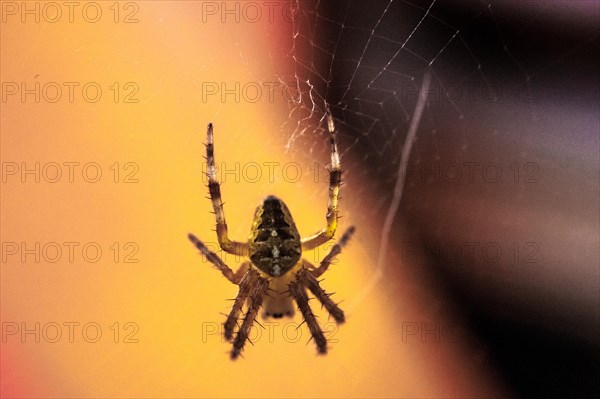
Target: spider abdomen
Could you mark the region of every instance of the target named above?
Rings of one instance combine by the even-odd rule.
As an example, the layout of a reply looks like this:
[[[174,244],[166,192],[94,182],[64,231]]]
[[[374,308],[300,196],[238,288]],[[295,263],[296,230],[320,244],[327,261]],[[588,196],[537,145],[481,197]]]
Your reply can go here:
[[[255,266],[266,274],[276,277],[283,275],[295,266],[301,257],[301,244],[300,237],[290,212],[284,202],[273,196],[268,196],[256,210],[251,233],[249,239],[250,259]]]

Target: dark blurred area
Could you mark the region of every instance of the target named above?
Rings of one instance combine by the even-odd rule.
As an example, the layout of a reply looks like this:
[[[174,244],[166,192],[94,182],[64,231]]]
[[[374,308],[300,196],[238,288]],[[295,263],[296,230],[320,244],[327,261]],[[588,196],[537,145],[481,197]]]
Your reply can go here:
[[[453,1],[388,2],[339,1],[334,3],[302,2],[303,17],[298,26],[297,52],[305,57],[295,73],[303,80],[309,80],[319,100],[328,102],[340,123],[346,163],[360,164],[362,193],[374,192],[382,200],[372,206],[373,214],[364,217],[382,218],[391,200],[402,148],[423,74],[429,70],[433,78],[426,109],[409,162],[409,170],[396,231],[411,230],[419,240],[421,250],[407,255],[420,257],[466,319],[473,333],[480,337],[505,383],[520,397],[594,398],[600,395],[599,193],[599,6],[598,2],[554,1],[509,2]],[[398,232],[396,250],[404,250]]]

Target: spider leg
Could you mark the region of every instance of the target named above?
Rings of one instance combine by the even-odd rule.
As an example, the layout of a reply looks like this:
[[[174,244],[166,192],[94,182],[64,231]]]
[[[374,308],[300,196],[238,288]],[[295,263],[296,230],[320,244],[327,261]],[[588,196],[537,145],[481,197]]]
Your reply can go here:
[[[213,125],[209,122],[207,130],[206,158],[207,162],[207,172],[209,192],[216,220],[216,230],[220,247],[226,252],[242,256],[247,256],[249,252],[248,244],[230,240],[228,236],[228,230],[225,218],[224,209],[221,197],[220,184],[216,178],[216,172],[214,152]]]
[[[297,279],[290,283],[290,293],[298,305],[299,309],[301,312],[312,336],[317,346],[318,353],[323,354],[327,354],[327,341],[323,332],[317,321],[313,312],[308,303],[308,297],[304,286],[301,280]]]
[[[243,280],[242,279],[248,270],[250,266],[250,262],[243,262],[239,267],[235,274],[234,274],[236,281],[240,282]]]
[[[196,247],[213,265],[217,267],[228,280],[235,284],[239,284],[248,266],[247,263],[242,264],[239,269],[236,273],[224,263],[218,255],[208,249],[203,242],[199,240],[196,236],[189,232],[188,237],[189,239]]]
[[[345,322],[345,318],[343,310],[330,298],[331,294],[326,293],[320,285],[318,280],[313,274],[311,270],[305,269],[300,269],[296,275],[297,279],[312,292],[338,324],[341,324]]]
[[[323,259],[320,264],[318,268],[310,271],[313,276],[318,278],[320,276],[327,270],[332,261],[334,257],[341,253],[342,248],[345,246],[355,232],[355,226],[350,226],[344,233],[338,242],[332,247],[327,255]]]
[[[245,265],[243,277],[241,279],[239,292],[235,299],[231,310],[224,324],[224,336],[227,341],[231,341],[233,337],[233,331],[236,326],[239,314],[245,301],[250,293],[250,289],[258,276],[257,274],[250,272],[247,267],[248,263],[244,263],[237,272],[244,270],[241,268]]]
[[[333,237],[337,228],[338,210],[338,203],[342,172],[340,162],[340,158],[337,147],[336,131],[333,119],[329,109],[327,109],[327,122],[330,135],[331,159],[330,172],[329,195],[326,217],[327,225],[324,229],[311,236],[301,239],[302,250],[308,250],[313,249],[325,243]]]
[[[251,283],[250,282],[248,301],[249,299],[249,306],[241,326],[238,331],[233,343],[233,347],[230,354],[231,359],[234,360],[239,356],[248,338],[249,331],[253,324],[263,300],[263,296],[268,288],[269,284],[268,280],[260,276],[256,270],[250,269],[245,275],[250,275]]]

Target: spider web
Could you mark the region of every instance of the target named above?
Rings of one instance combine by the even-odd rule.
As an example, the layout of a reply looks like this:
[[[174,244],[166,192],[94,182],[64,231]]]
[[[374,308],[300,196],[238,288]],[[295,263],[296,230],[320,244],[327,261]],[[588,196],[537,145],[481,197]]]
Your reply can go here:
[[[446,83],[464,89],[461,85],[467,82],[472,86],[493,87],[494,74],[499,67],[498,58],[503,58],[501,74],[518,74],[525,85],[531,77],[511,51],[503,36],[493,4],[483,1],[471,2],[457,10],[455,4],[442,1],[420,1],[388,0],[371,2],[366,6],[362,1],[347,1],[334,2],[297,0],[294,10],[293,47],[289,55],[294,61],[294,77],[281,76],[280,81],[286,85],[297,101],[292,103],[289,122],[285,130],[289,132],[288,149],[298,141],[305,141],[313,151],[317,145],[314,141],[315,134],[326,137],[324,120],[325,106],[329,104],[344,142],[342,155],[354,156],[359,148],[365,165],[370,161],[378,166],[373,172],[380,177],[389,176],[392,180],[377,178],[378,182],[386,188],[393,186],[401,148],[406,135],[424,74],[429,70],[433,74],[436,100],[446,97],[445,110],[426,110],[429,122],[425,132],[435,134],[438,130],[434,111],[449,112],[458,123],[464,123],[464,113],[458,101],[453,101],[457,94],[445,88]],[[480,39],[471,37],[470,29],[477,30],[485,24],[494,40],[481,43]],[[524,19],[534,20],[541,11],[532,2],[522,10]],[[361,162],[355,158],[351,162]]]
[[[344,177],[352,186],[352,203],[372,212],[361,216],[365,221],[385,215],[383,232],[368,232],[380,237],[380,250],[376,278],[383,273],[389,230],[395,219],[404,188],[402,163],[419,162],[421,155],[405,151],[409,129],[425,77],[432,76],[422,117],[417,122],[415,140],[429,143],[427,158],[438,160],[449,144],[467,155],[473,138],[465,132],[477,119],[477,112],[500,101],[514,101],[516,94],[524,102],[535,88],[535,76],[581,45],[595,39],[585,32],[572,43],[561,43],[558,49],[532,52],[542,39],[529,37],[530,29],[549,13],[550,3],[536,2],[472,1],[468,2],[385,0],[367,2],[350,0],[331,2],[319,0],[297,0],[293,7],[293,32],[290,51],[285,57],[294,70],[293,75],[280,74],[279,79],[291,96],[289,118],[281,128],[287,138],[287,149],[308,148],[312,158],[327,159],[326,107],[330,108],[336,122],[343,164],[353,171]]]

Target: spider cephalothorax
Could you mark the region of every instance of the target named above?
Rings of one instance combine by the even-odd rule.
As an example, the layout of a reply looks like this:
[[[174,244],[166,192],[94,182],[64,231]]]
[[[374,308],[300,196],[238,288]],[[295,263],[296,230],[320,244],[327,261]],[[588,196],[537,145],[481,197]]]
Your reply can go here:
[[[239,291],[224,325],[224,335],[227,340],[233,340],[232,359],[237,358],[242,351],[260,307],[264,307],[263,316],[277,318],[294,315],[293,299],[301,312],[320,353],[327,353],[327,341],[308,303],[307,288],[317,298],[338,324],[345,321],[344,313],[320,286],[318,279],[327,269],[335,256],[339,254],[354,232],[354,227],[349,228],[323,259],[317,268],[301,256],[302,250],[310,250],[322,245],[332,238],[337,226],[338,212],[337,208],[341,178],[340,158],[337,149],[335,129],[332,117],[328,112],[327,119],[331,150],[330,187],[326,218],[328,226],[312,236],[301,238],[289,210],[283,201],[273,196],[268,196],[256,211],[248,242],[231,241],[228,236],[219,184],[217,180],[214,155],[213,126],[209,123],[206,143],[208,187],[217,223],[216,230],[220,247],[226,252],[250,258],[235,273],[214,253],[192,234],[187,235],[201,253],[222,272],[224,276],[239,287]],[[247,310],[234,338],[234,331],[245,304]]]

